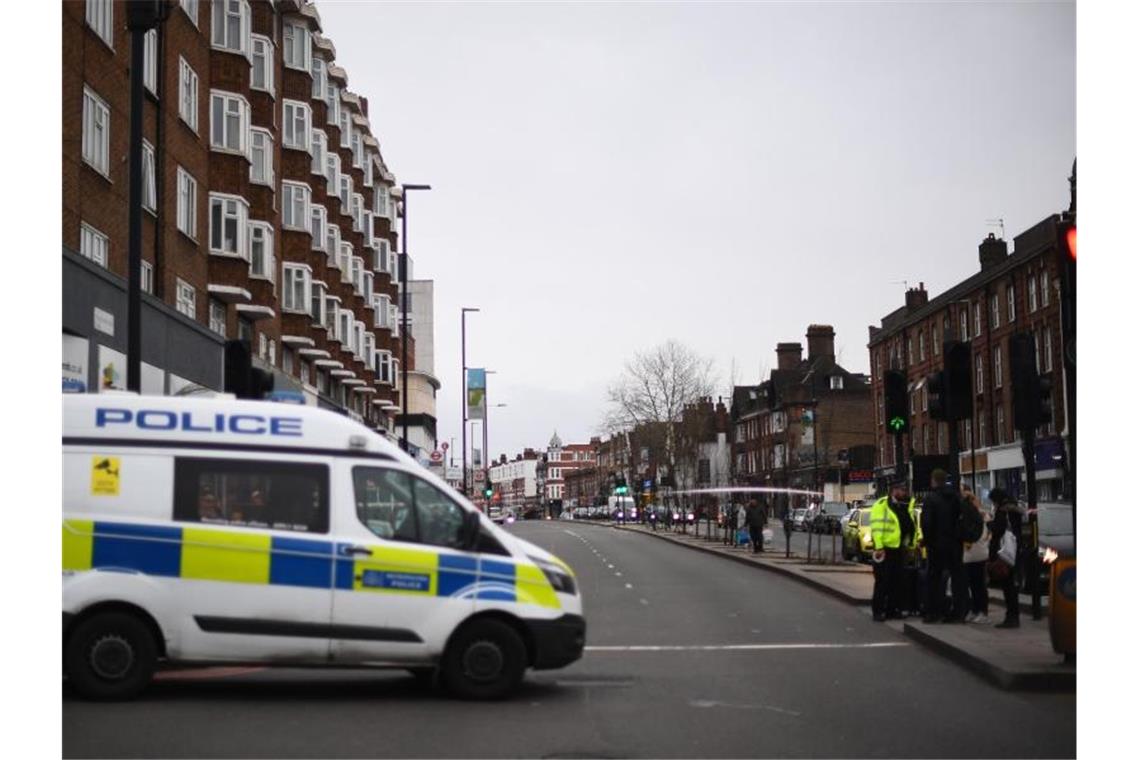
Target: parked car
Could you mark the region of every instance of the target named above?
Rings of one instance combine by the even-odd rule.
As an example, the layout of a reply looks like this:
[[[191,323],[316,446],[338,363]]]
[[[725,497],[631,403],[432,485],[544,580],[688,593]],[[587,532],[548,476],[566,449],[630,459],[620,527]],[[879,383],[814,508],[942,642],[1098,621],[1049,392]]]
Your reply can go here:
[[[806,530],[805,521],[808,511],[806,508],[797,508],[792,511],[793,530],[797,530],[801,531]]]
[[[824,534],[832,534],[841,533],[843,525],[842,519],[847,512],[847,505],[843,502],[823,502],[820,508],[811,521],[809,528],[813,533]]]
[[[1075,556],[1075,543],[1072,504],[1066,503],[1051,502],[1038,504],[1037,514],[1038,530],[1038,555],[1040,562],[1040,576],[1039,589],[1043,595],[1049,594],[1049,582],[1052,562],[1057,559]],[[1025,572],[1024,591],[1030,593],[1030,574]]]
[[[869,561],[873,550],[873,546],[870,529],[870,508],[858,508],[851,513],[843,528],[843,556],[844,560],[861,561]]]

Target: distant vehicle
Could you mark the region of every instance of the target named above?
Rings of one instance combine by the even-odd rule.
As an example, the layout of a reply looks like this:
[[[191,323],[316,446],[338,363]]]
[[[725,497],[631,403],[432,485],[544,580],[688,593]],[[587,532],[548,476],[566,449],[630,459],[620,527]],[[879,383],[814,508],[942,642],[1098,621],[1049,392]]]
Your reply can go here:
[[[1072,505],[1068,503],[1050,502],[1038,504],[1037,514],[1038,530],[1038,553],[1041,571],[1039,589],[1043,595],[1049,592],[1049,580],[1052,562],[1060,558],[1070,558],[1075,556],[1075,540],[1073,528],[1073,516]],[[1029,574],[1025,573],[1025,591],[1030,592]]]
[[[809,526],[811,532],[819,534],[836,534],[842,531],[842,518],[847,512],[847,505],[843,502],[823,502],[819,510],[813,517]]]
[[[852,513],[844,524],[843,533],[843,547],[842,552],[844,560],[861,561],[869,561],[873,550],[873,544],[870,529],[870,508],[858,508]]]
[[[806,530],[805,521],[808,511],[806,508],[797,508],[792,511],[793,530]]]

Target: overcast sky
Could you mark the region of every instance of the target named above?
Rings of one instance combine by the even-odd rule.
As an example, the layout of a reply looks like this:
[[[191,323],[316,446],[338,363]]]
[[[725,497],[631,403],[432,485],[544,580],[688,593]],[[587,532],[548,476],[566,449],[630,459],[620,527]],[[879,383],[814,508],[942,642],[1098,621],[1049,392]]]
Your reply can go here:
[[[325,32],[334,42],[351,90],[365,96],[385,160],[400,182],[433,184],[410,200],[409,241],[416,277],[435,280],[435,333],[439,439],[460,446],[460,306],[481,308],[467,319],[467,365],[490,367],[489,401],[510,406],[491,410],[491,451],[496,455],[545,445],[555,428],[566,442],[587,440],[603,417],[605,390],[631,354],[673,337],[712,359],[725,389],[735,363],[737,384],[754,383],[775,364],[776,342],[803,340],[808,323],[832,324],[841,361],[850,371],[868,371],[867,327],[903,303],[903,280],[937,294],[978,270],[977,245],[1000,216],[1008,239],[1068,204],[1067,177],[1075,154],[1075,16],[1073,3],[817,4],[395,4],[317,0]]]

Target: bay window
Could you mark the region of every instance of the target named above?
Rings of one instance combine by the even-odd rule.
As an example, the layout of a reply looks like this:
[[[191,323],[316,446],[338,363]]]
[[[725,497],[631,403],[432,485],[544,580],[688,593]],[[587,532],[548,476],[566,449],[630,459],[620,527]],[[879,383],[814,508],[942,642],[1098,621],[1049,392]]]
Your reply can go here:
[[[179,117],[196,133],[198,129],[198,76],[184,58],[179,56]]]
[[[334,82],[330,80],[327,85],[326,96],[325,98],[328,124],[336,126],[338,123],[340,108],[340,91],[338,85]]]
[[[310,73],[312,64],[310,37],[310,32],[306,25],[286,23],[283,28],[283,54],[285,66]]]
[[[353,253],[353,248],[351,244],[347,242],[341,242],[338,255],[338,267],[341,273],[341,282],[351,284],[352,280],[351,272]]]
[[[269,38],[259,35],[252,35],[251,76],[251,88],[267,92],[272,95],[274,91],[274,65],[273,44]]]
[[[283,268],[283,284],[282,311],[294,313],[309,313],[311,296],[311,269],[305,265],[286,263]]]
[[[321,176],[325,176],[327,169],[327,136],[323,131],[314,129],[311,135],[311,173]]]
[[[340,239],[341,237],[339,227],[336,225],[328,224],[326,234],[326,245],[325,250],[331,267],[339,269],[340,253]]]
[[[309,150],[311,131],[311,108],[306,104],[298,101],[286,100],[284,104],[284,115],[282,131],[282,143],[284,147],[307,151]]]
[[[251,278],[266,279],[271,281],[275,280],[275,258],[273,244],[273,228],[271,224],[264,222],[250,222],[250,274]]]
[[[327,287],[325,283],[321,281],[313,281],[311,284],[311,307],[309,312],[313,319],[314,324],[318,326],[325,326],[326,322],[326,295]]]
[[[321,100],[325,99],[327,90],[326,67],[326,63],[321,57],[313,56],[311,63],[310,72],[312,80],[311,95],[311,99]]]
[[[251,34],[250,23],[250,7],[247,0],[215,0],[212,4],[212,45],[216,48],[249,55]]]
[[[248,203],[241,197],[211,193],[209,198],[210,202],[210,250],[211,254],[234,256],[247,259],[246,234],[248,222]]]
[[[211,91],[211,149],[239,153],[247,155],[249,142],[250,120],[250,107],[248,101],[240,95],[217,91]]]
[[[327,243],[326,237],[327,211],[323,205],[319,204],[311,204],[310,220],[311,246],[312,250],[316,250],[325,251]]]
[[[250,181],[257,184],[272,186],[274,177],[273,166],[273,143],[272,134],[267,130],[260,128],[252,128],[250,138],[251,152]]]
[[[286,181],[282,183],[282,227],[299,230],[307,232],[311,231],[310,198],[310,188],[305,184]]]

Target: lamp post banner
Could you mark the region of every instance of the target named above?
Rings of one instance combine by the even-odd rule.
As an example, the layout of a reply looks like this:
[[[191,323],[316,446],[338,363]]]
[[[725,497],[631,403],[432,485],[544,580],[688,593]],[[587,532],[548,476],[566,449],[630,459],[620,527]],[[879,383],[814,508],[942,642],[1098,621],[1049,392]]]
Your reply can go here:
[[[486,373],[484,368],[469,368],[467,372],[467,397],[468,419],[473,420],[484,420],[486,416]]]

